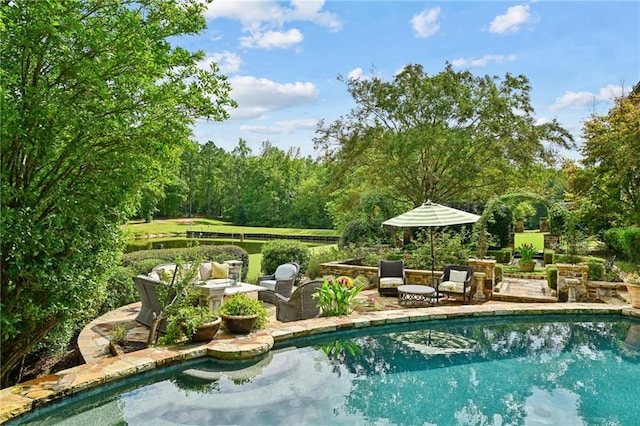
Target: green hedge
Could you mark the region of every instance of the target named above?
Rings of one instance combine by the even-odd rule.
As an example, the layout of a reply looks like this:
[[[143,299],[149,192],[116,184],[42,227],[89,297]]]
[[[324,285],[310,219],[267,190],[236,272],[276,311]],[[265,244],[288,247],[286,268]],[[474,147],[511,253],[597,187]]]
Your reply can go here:
[[[512,257],[513,253],[511,248],[503,248],[499,250],[487,250],[487,256],[491,256],[495,259],[497,263],[504,263],[506,264],[511,262]]]
[[[633,262],[640,262],[640,228],[630,227],[625,228],[611,228],[604,232],[603,237],[606,244],[616,255]]]
[[[549,288],[554,289],[552,290],[557,290],[557,269],[555,266],[551,265],[546,267],[547,280]]]
[[[503,265],[499,264],[496,264],[495,267],[495,283],[497,284],[503,281]]]
[[[556,253],[552,255],[553,261],[552,263],[557,264],[557,263],[576,264],[581,262],[582,260],[583,259],[579,256],[575,256],[567,254],[558,254]]]
[[[555,256],[555,252],[554,250],[545,248],[543,254],[543,261],[545,265],[553,264],[554,254]]]
[[[262,251],[261,270],[263,274],[272,274],[279,265],[290,262],[296,262],[300,267],[300,274],[303,276],[308,266],[310,257],[310,252],[309,247],[299,241],[293,240],[274,240],[263,244]]]

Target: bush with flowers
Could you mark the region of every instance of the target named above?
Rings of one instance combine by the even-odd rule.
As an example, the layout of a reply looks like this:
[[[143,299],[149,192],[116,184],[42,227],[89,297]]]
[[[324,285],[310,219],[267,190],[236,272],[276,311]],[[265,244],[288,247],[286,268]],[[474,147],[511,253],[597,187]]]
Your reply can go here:
[[[354,283],[350,277],[345,276],[341,276],[337,278],[330,276],[325,279],[322,286],[314,293],[312,297],[318,300],[318,304],[321,309],[321,316],[331,316],[348,315],[354,310],[355,306],[356,296],[363,290],[364,286],[359,283]]]

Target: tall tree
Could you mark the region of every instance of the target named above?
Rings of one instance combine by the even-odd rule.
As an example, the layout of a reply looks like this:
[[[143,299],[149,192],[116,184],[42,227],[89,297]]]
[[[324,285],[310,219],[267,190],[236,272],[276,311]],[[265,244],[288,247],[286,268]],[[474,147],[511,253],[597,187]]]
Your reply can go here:
[[[477,77],[466,71],[456,73],[448,63],[444,71],[432,76],[427,75],[420,65],[408,65],[389,82],[379,78],[346,80],[346,86],[356,105],[348,115],[328,124],[320,123],[315,141],[316,147],[323,149],[328,156],[340,164],[345,176],[349,176],[354,168],[364,168],[372,187],[389,188],[398,199],[417,205],[427,200],[442,201],[483,200],[516,184],[525,185],[532,165],[554,162],[554,147],[573,147],[571,135],[555,121],[536,125],[529,97],[530,86],[526,77],[507,74],[502,80],[494,76]]]
[[[572,168],[571,185],[573,191],[581,200],[580,204],[583,215],[594,231],[613,226],[640,225],[640,82],[632,93],[627,96],[616,99],[613,107],[603,116],[593,115],[583,126],[584,142],[581,151],[583,155],[581,162],[584,168]]]
[[[0,157],[2,162],[0,199],[1,269],[1,385],[10,385],[12,374],[22,358],[43,342],[66,341],[77,326],[91,316],[105,291],[104,277],[118,260],[122,245],[120,226],[135,209],[142,186],[155,178],[161,179],[167,165],[175,162],[196,117],[218,120],[227,118],[226,108],[236,105],[229,97],[230,87],[216,67],[204,71],[196,65],[205,55],[170,45],[169,38],[199,32],[205,28],[204,5],[200,0],[122,0],[106,1],[84,0],[16,0],[2,3],[3,24],[1,41],[2,95]]]

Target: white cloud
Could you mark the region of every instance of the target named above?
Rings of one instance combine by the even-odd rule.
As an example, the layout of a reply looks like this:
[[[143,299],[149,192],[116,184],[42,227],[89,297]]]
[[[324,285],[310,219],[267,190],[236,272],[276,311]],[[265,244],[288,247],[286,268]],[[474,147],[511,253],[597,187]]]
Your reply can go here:
[[[410,21],[412,25],[416,37],[421,38],[425,38],[434,35],[439,30],[440,26],[437,21],[440,11],[440,7],[436,7],[431,9],[426,9],[417,15],[414,15]]]
[[[238,102],[238,108],[231,111],[231,119],[246,119],[259,117],[266,113],[314,102],[317,98],[319,93],[314,84],[309,82],[279,83],[267,79],[248,76],[236,76],[229,79],[232,88],[231,97]]]
[[[294,45],[301,43],[304,37],[300,31],[294,28],[287,31],[278,31],[254,32],[249,36],[240,38],[240,43],[242,47],[249,48],[261,48],[265,49],[280,48],[288,48]]]
[[[325,1],[292,0],[289,7],[283,6],[282,2],[274,0],[255,0],[251,1],[233,0],[217,0],[209,4],[205,13],[205,17],[210,20],[221,18],[225,18],[241,22],[244,31],[254,33],[265,33],[270,30],[276,30],[281,31],[285,24],[297,21],[311,22],[317,25],[327,28],[332,32],[340,30],[343,24],[336,14],[322,10],[325,5]]]
[[[237,54],[227,51],[226,51],[209,54],[208,53],[204,60],[198,63],[198,67],[202,69],[209,70],[211,69],[211,64],[216,63],[223,74],[229,74],[238,72],[242,62],[240,58]]]
[[[347,75],[348,79],[351,80],[357,80],[361,79],[363,75],[363,71],[362,68],[358,67],[350,71]]]
[[[556,99],[555,103],[549,107],[550,112],[555,112],[568,109],[591,107],[601,103],[611,102],[617,97],[622,96],[623,92],[623,88],[621,86],[609,85],[599,89],[598,93],[586,92],[587,91],[575,92],[569,91],[560,97]]]
[[[280,134],[290,134],[300,130],[315,130],[318,120],[310,119],[301,119],[295,120],[276,121],[273,125],[267,126],[245,125],[240,127],[240,129],[251,133],[264,134],[271,134],[275,133]]]
[[[504,15],[497,16],[490,24],[489,31],[493,33],[502,34],[519,31],[521,25],[532,22],[534,21],[530,13],[529,5],[521,5],[509,7]]]
[[[452,65],[459,68],[462,67],[482,67],[487,66],[490,62],[494,62],[499,64],[503,64],[508,61],[515,61],[518,55],[512,54],[506,56],[497,54],[490,54],[484,56],[480,58],[459,58],[452,61]]]

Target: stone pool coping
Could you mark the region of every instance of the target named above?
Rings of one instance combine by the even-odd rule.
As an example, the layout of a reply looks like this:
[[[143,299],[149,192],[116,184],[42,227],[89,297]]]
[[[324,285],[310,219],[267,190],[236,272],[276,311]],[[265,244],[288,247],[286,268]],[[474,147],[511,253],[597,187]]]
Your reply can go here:
[[[209,343],[178,346],[154,347],[81,365],[0,390],[0,424],[47,404],[98,386],[160,367],[207,356],[217,359],[234,360],[254,358],[266,353],[277,343],[292,339],[343,330],[373,326],[423,321],[480,317],[499,317],[520,315],[583,314],[616,315],[640,318],[640,310],[627,305],[613,305],[594,303],[565,303],[559,304],[537,303],[488,302],[480,305],[436,306],[432,307],[363,312],[347,316],[320,318],[287,323],[274,322],[268,324],[266,329],[244,336],[234,336],[221,333]]]

